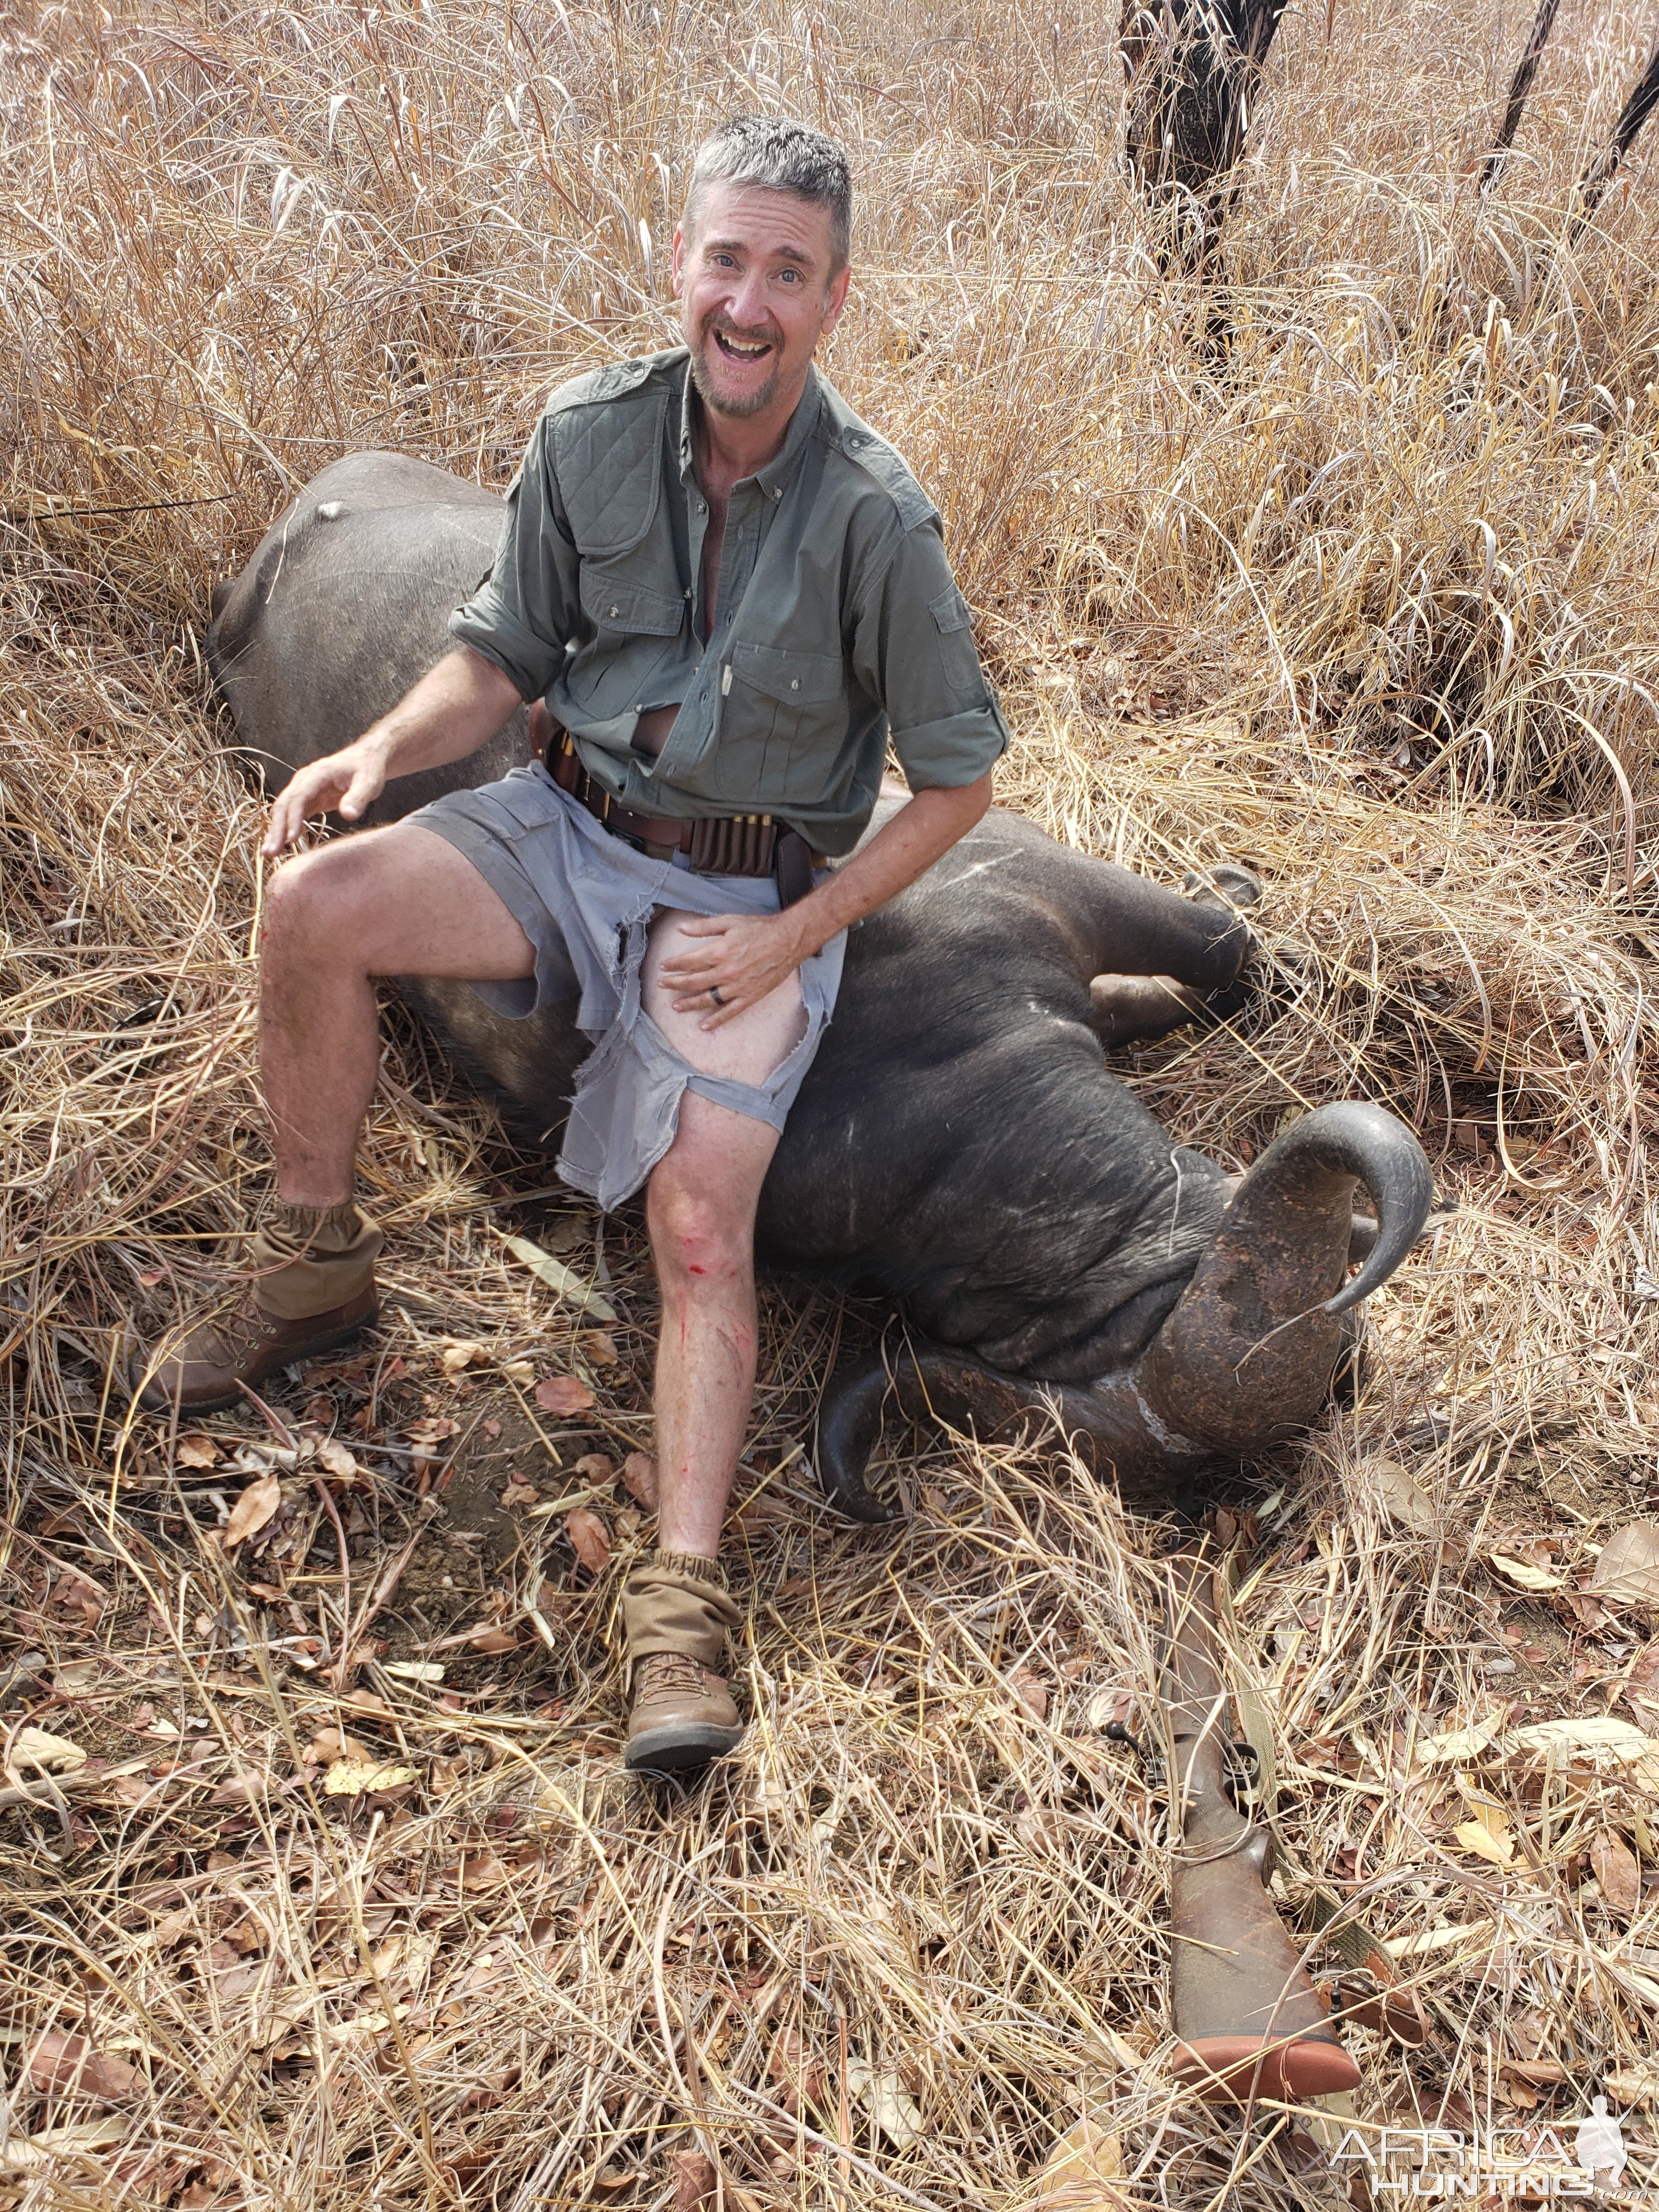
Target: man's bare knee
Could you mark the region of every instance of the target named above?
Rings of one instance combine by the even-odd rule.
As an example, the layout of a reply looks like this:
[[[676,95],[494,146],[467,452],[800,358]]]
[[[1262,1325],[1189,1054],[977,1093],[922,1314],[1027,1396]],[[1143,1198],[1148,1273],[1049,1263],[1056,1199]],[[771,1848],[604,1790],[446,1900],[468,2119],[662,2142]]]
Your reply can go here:
[[[743,1285],[752,1273],[752,1227],[746,1218],[739,1218],[729,1199],[686,1178],[671,1153],[654,1174],[650,1185],[648,1213],[652,1244],[660,1275],[673,1277],[688,1287]]]
[[[297,955],[312,963],[322,957],[333,965],[356,945],[358,933],[352,923],[361,903],[360,869],[350,865],[358,857],[345,848],[331,846],[289,860],[275,871],[265,890],[259,951],[266,963]]]

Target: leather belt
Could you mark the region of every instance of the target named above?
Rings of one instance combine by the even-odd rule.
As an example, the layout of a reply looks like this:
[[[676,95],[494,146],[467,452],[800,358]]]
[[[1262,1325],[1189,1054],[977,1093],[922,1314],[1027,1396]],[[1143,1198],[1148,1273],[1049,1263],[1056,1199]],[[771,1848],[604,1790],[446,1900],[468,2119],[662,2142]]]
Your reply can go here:
[[[706,874],[777,878],[781,905],[788,906],[811,891],[817,858],[806,840],[766,813],[684,819],[647,816],[620,805],[584,769],[568,732],[550,717],[544,762],[551,778],[610,831],[657,860],[684,853],[691,871]]]

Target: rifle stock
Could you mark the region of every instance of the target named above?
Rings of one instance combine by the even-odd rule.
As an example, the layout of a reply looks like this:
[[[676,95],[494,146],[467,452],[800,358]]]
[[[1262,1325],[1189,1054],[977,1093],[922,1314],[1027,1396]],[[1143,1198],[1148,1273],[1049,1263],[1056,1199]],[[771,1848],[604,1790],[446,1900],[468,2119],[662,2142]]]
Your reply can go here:
[[[1158,1693],[1168,1741],[1172,1829],[1176,1838],[1171,1881],[1172,2009],[1179,2045],[1174,2063],[1176,2078],[1208,2100],[1245,2103],[1264,2097],[1295,2102],[1355,2087],[1360,2077],[1267,1892],[1269,1837],[1232,1804],[1225,1781],[1226,1704],[1220,1668],[1213,1564],[1200,1543],[1179,1553],[1170,1598],[1170,1641]]]

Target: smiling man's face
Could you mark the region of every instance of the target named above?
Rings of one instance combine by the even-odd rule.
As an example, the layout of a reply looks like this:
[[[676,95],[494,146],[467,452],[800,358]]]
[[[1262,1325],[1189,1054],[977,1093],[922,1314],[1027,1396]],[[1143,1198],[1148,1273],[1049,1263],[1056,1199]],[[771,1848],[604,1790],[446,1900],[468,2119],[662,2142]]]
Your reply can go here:
[[[719,416],[746,421],[775,410],[786,422],[799,398],[817,342],[834,329],[846,300],[849,270],[835,270],[829,210],[781,190],[718,181],[706,185],[698,198],[692,231],[676,229],[672,276],[696,386],[706,407]]]

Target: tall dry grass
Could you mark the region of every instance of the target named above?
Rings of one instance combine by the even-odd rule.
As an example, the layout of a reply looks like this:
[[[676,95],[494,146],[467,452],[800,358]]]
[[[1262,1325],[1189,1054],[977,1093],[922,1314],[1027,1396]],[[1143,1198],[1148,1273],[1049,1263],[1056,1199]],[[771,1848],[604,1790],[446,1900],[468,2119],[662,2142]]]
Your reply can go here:
[[[1080,9],[741,5],[14,9],[1,28],[7,1753],[27,1720],[78,1741],[95,1761],[0,1814],[8,1890],[0,2185],[20,2203],[1018,2204],[1048,2143],[1092,2107],[1120,2141],[1122,2202],[1245,2206],[1336,2203],[1330,2113],[1244,2130],[1173,2106],[1158,2055],[1167,2038],[1162,1802],[1102,1720],[1148,1717],[1156,1534],[1038,1453],[896,1439],[895,1474],[915,1507],[896,1545],[823,1515],[799,1463],[839,1310],[775,1297],[732,1538],[753,1617],[742,1755],[686,1802],[652,1802],[618,1781],[611,1608],[647,1522],[576,1456],[647,1446],[652,1290],[636,1228],[534,1196],[487,1115],[399,1031],[363,1153],[389,1232],[393,1312],[367,1364],[276,1395],[300,1444],[269,1535],[228,1564],[214,1532],[272,1437],[254,1416],[207,1424],[220,1460],[133,1421],[115,1384],[123,1340],[191,1298],[264,1179],[263,1127],[251,1075],[255,805],[219,751],[198,653],[206,592],[313,470],[343,448],[391,445],[501,483],[552,382],[673,334],[664,262],[690,148],[737,105],[788,107],[852,145],[862,188],[860,282],[830,372],[911,459],[939,505],[1020,741],[1004,780],[1061,836],[1170,878],[1194,858],[1243,857],[1263,871],[1268,989],[1235,1032],[1142,1054],[1122,1070],[1183,1139],[1247,1160],[1288,1113],[1342,1095],[1379,1097],[1407,1114],[1462,1208],[1376,1304],[1369,1378],[1354,1403],[1253,1492],[1269,1563],[1239,1595],[1239,1679],[1254,1681],[1275,1730],[1284,1881],[1312,1940],[1312,1883],[1404,1945],[1433,2039],[1406,2051],[1352,2028],[1361,2125],[1572,2118],[1597,2081],[1639,2096],[1658,1985],[1650,1904],[1632,1901],[1613,1847],[1650,1863],[1649,1776],[1583,1747],[1544,1763],[1425,1754],[1463,1723],[1611,1714],[1655,1722],[1644,1618],[1580,1593],[1594,1547],[1653,1499],[1654,210],[1638,148],[1625,185],[1568,252],[1571,182],[1606,135],[1651,27],[1634,12],[1569,0],[1499,190],[1483,204],[1474,179],[1525,27],[1492,8],[1340,4],[1286,21],[1228,240],[1224,351],[1192,289],[1168,283],[1120,174],[1114,21]],[[585,1488],[603,1510],[612,1556],[596,1580],[574,1565],[562,1514],[495,1511],[481,1487],[434,1480],[486,1419],[545,1505]],[[505,1253],[497,1229],[528,1228],[593,1277],[617,1308],[616,1363]],[[363,1799],[325,1795],[328,1727],[414,1780]],[[103,2103],[39,2057],[40,2036],[74,2035],[137,2077]],[[586,1422],[524,1417],[530,1370],[578,1371],[599,1402]],[[491,1626],[514,1646],[445,1648],[441,1688],[386,1668]],[[321,1481],[330,1431],[362,1473]]]

